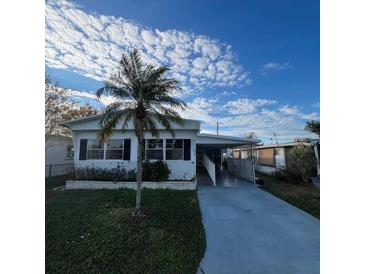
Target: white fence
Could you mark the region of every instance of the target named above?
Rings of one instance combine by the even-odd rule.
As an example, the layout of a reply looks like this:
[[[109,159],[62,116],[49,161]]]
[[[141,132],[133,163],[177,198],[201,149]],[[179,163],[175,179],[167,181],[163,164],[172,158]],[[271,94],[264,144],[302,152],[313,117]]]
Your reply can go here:
[[[253,171],[252,160],[250,159],[237,159],[229,158],[228,160],[227,158],[228,168],[228,172],[235,176],[240,177],[248,181],[253,182],[254,182],[254,176]]]
[[[215,164],[210,160],[206,154],[204,154],[203,157],[203,164],[207,171],[210,177],[214,184],[215,185],[216,185],[216,181],[215,168]]]

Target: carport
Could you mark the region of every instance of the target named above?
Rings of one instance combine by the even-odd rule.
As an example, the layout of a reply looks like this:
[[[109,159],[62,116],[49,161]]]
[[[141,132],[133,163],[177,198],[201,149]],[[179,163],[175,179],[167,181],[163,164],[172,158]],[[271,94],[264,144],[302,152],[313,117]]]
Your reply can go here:
[[[197,135],[196,146],[197,172],[197,177],[198,185],[202,186],[209,185],[221,185],[228,176],[233,176],[241,178],[251,182],[255,182],[254,162],[253,153],[253,146],[261,141],[257,139],[247,138],[241,138],[221,135],[207,134],[202,133]],[[248,152],[246,157],[243,159],[228,159],[227,164],[228,170],[223,172],[223,151],[233,152],[233,148],[239,148]]]

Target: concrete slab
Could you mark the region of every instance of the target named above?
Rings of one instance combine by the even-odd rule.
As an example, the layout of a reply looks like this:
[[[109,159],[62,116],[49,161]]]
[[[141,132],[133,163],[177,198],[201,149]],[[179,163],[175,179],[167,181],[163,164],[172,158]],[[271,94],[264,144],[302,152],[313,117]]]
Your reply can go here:
[[[225,183],[215,187],[199,187],[198,194],[207,240],[207,248],[198,272],[207,274],[264,273],[292,274],[297,273],[319,273],[320,253],[320,225],[319,220],[297,208],[247,182],[240,182],[233,178],[232,184],[228,182],[227,175]]]

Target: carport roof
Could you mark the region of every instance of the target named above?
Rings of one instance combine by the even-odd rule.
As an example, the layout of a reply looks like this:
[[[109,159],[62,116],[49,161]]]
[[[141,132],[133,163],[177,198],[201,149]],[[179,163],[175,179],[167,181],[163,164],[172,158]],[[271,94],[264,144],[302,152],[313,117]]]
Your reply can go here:
[[[258,139],[244,138],[234,137],[232,136],[218,135],[202,133],[198,133],[196,143],[198,145],[204,145],[222,147],[233,147],[245,145],[254,145],[262,141]]]

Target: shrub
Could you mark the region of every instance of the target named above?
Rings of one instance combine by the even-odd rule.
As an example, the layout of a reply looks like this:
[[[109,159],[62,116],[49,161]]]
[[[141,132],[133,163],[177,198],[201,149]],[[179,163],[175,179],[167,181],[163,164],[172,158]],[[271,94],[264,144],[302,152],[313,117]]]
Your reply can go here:
[[[271,174],[276,179],[280,181],[284,181],[293,184],[297,184],[302,181],[300,174],[299,175],[294,172],[290,169],[286,167],[281,167]]]
[[[314,174],[316,165],[316,161],[315,156],[311,147],[303,145],[295,145],[292,149],[288,151],[287,158],[287,166],[279,169],[272,175],[279,180],[283,180],[295,184],[299,182],[307,182],[310,176]]]
[[[76,179],[83,180],[107,181],[128,181],[135,180],[136,178],[135,171],[133,170],[127,171],[119,165],[115,168],[111,169],[90,167],[81,168],[77,168],[75,172],[75,175]]]
[[[78,180],[84,180],[107,181],[115,181],[113,182],[122,181],[136,181],[136,171],[134,170],[127,171],[118,164],[117,168],[108,169],[104,168],[89,167],[81,168],[77,168],[75,172],[75,178]],[[159,182],[168,180],[170,172],[166,163],[161,161],[155,162],[143,162],[143,181],[157,181]]]
[[[168,180],[169,176],[171,172],[168,167],[167,163],[162,161],[158,161],[154,162],[144,162],[143,165],[143,181],[157,181],[159,182]]]

